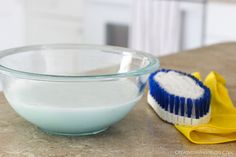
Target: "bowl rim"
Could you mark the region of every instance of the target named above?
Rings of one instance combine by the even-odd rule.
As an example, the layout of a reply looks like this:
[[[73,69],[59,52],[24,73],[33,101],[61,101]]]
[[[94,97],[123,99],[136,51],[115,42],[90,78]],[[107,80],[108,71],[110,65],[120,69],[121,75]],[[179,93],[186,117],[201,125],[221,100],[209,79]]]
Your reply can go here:
[[[159,68],[160,64],[158,58],[148,53],[141,51],[131,49],[122,47],[106,45],[84,44],[75,44],[67,43],[65,44],[50,44],[32,45],[13,48],[8,49],[0,51],[0,59],[1,59],[7,56],[19,53],[35,50],[53,49],[68,48],[73,49],[71,48],[77,49],[81,48],[88,49],[97,49],[99,50],[108,51],[109,53],[120,54],[122,55],[125,52],[141,57],[147,58],[149,62],[149,64],[141,68],[131,71],[119,73],[115,73],[96,75],[62,75],[37,73],[29,72],[21,70],[18,70],[4,66],[0,64],[0,73],[21,78],[34,80],[55,81],[79,81],[102,80],[106,80],[122,78],[129,77],[138,76],[152,73],[153,72]]]

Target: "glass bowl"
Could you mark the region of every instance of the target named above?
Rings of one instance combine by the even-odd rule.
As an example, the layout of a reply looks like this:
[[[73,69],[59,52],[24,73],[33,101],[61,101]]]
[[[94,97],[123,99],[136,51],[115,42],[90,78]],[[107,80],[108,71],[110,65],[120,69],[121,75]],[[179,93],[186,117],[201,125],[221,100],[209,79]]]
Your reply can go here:
[[[156,58],[148,54],[120,47],[90,45],[68,44],[53,44],[49,45],[43,45],[29,46],[5,50],[0,52],[0,69],[4,95],[11,106],[19,115],[43,130],[50,133],[62,135],[82,135],[95,134],[105,130],[110,126],[125,117],[128,113],[141,98],[143,96],[144,90],[149,74],[154,71],[159,67],[159,63]]]

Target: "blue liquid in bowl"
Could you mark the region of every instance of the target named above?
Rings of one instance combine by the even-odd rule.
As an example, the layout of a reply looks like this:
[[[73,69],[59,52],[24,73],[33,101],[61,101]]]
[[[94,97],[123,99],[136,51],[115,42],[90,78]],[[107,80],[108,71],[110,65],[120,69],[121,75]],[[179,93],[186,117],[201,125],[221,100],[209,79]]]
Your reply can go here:
[[[128,79],[119,79],[111,81],[89,82],[47,82],[19,79],[9,84],[4,93],[9,103],[14,109],[19,114],[27,120],[41,128],[49,133],[65,135],[81,135],[94,134],[107,129],[108,127],[124,118],[142,96],[138,91],[137,87],[133,82]]]

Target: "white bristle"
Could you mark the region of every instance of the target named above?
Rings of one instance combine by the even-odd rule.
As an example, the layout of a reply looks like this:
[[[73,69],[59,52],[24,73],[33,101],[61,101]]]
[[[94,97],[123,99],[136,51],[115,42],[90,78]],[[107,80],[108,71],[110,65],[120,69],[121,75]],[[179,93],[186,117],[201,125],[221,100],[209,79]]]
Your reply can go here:
[[[195,81],[191,78],[182,74],[178,73],[174,71],[170,71],[168,72],[158,72],[154,77],[155,81],[159,83],[161,86],[163,88],[169,93],[174,95],[187,98],[194,99],[201,97],[203,95],[204,91],[199,85],[197,85]]]

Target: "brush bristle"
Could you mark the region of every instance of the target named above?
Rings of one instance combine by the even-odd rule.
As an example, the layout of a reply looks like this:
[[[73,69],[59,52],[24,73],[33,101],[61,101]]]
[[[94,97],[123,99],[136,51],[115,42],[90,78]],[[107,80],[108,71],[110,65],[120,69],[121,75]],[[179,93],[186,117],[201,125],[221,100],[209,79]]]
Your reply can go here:
[[[149,103],[154,109],[160,117],[164,120],[174,124],[189,125],[195,125],[199,124],[206,123],[209,121],[210,117],[210,102],[211,96],[210,91],[205,85],[192,75],[188,74],[178,71],[166,69],[161,69],[151,74],[149,78],[149,86],[150,88],[148,96],[148,101]],[[156,81],[154,77],[160,72],[165,73],[171,72],[175,72],[183,76],[186,76],[192,79],[196,84],[198,86],[203,89],[203,94],[199,97],[195,98],[191,98],[177,95],[170,93],[157,81]]]

